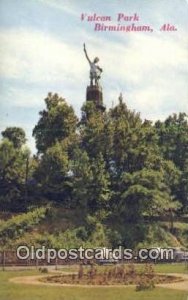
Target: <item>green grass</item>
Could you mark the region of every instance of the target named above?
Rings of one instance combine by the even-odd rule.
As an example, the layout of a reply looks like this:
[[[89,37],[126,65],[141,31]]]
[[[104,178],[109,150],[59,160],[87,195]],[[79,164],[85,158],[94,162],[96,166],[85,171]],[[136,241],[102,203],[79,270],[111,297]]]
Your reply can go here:
[[[174,300],[187,300],[187,292],[167,289],[161,288],[156,288],[152,291],[136,292],[135,288],[127,287],[112,288],[108,287],[106,288],[102,287],[98,288],[88,287],[89,288],[74,287],[50,287],[43,286],[27,285],[17,284],[9,282],[9,279],[13,277],[32,275],[40,274],[36,271],[0,271],[0,299],[3,300],[101,300],[99,299],[108,300]],[[157,267],[163,273],[165,269],[170,272],[178,272],[177,270],[181,271],[182,266],[180,265],[169,266],[161,265]]]
[[[187,274],[188,272],[188,264],[182,263],[174,263],[170,264],[156,264],[155,267],[155,271],[161,273],[182,273]]]
[[[188,274],[188,262],[187,264],[183,263],[172,263],[170,264],[164,263],[162,264],[153,264],[154,269],[156,273],[179,273]],[[70,272],[78,271],[79,268],[80,267],[72,265],[74,266],[65,267],[61,268],[60,266],[57,270],[61,270],[65,271]],[[105,269],[111,268],[113,266],[109,265],[103,266],[105,265],[101,266],[97,266],[97,269],[102,271]],[[136,269],[141,270],[145,267],[145,264],[137,264],[135,265]],[[126,268],[129,265],[125,265],[125,270]],[[89,266],[88,267],[89,269]]]

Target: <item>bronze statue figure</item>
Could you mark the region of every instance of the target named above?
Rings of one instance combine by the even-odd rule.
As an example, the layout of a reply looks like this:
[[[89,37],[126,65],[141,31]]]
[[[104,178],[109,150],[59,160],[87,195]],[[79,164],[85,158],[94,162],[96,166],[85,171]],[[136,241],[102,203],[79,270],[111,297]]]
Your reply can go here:
[[[99,58],[97,57],[94,58],[93,63],[88,56],[86,49],[85,42],[84,44],[84,52],[87,59],[90,65],[90,85],[93,86],[93,81],[96,86],[100,85],[99,84],[99,80],[101,76],[102,70],[103,72],[102,68],[100,68],[97,64],[99,60]]]

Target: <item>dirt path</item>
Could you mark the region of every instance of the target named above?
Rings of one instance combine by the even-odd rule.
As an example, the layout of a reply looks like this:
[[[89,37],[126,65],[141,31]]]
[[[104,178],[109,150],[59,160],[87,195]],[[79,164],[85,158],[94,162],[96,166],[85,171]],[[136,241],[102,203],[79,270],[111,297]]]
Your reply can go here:
[[[101,285],[94,285],[90,286],[86,285],[81,285],[75,284],[77,285],[69,284],[53,283],[41,282],[40,279],[49,276],[49,274],[47,275],[40,275],[30,276],[14,277],[8,280],[13,283],[24,284],[38,285],[47,286],[75,287],[86,287],[86,288],[90,287],[95,288],[102,287],[122,287],[120,288],[129,287],[135,287],[132,285],[105,285],[107,286]],[[184,274],[174,273],[168,273],[164,275],[169,275],[174,276],[181,277],[183,281],[179,282],[168,283],[162,284],[158,284],[157,286],[165,288],[188,291],[188,275]],[[61,272],[61,274],[69,274],[66,272]]]
[[[184,280],[180,282],[171,283],[159,284],[158,286],[166,288],[174,289],[179,290],[183,290],[188,291],[188,274],[171,273],[167,274],[164,275],[173,275],[178,277],[178,276],[182,278]]]

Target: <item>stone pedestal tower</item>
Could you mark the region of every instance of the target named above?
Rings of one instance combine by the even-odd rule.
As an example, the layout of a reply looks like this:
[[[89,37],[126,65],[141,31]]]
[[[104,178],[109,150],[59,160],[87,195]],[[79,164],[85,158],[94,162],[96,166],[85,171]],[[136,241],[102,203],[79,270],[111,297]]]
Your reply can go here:
[[[105,111],[105,107],[103,105],[103,97],[102,88],[101,86],[93,85],[89,85],[88,87],[87,85],[86,94],[86,101],[93,101],[98,109],[99,109],[103,112]]]

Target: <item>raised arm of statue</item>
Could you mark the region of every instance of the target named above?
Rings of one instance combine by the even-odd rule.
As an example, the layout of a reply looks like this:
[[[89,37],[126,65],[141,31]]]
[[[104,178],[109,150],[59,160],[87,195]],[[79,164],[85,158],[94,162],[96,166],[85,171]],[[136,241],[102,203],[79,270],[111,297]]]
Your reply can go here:
[[[91,62],[91,61],[88,56],[86,49],[85,42],[83,46],[84,46],[84,51],[86,58],[90,64]]]

